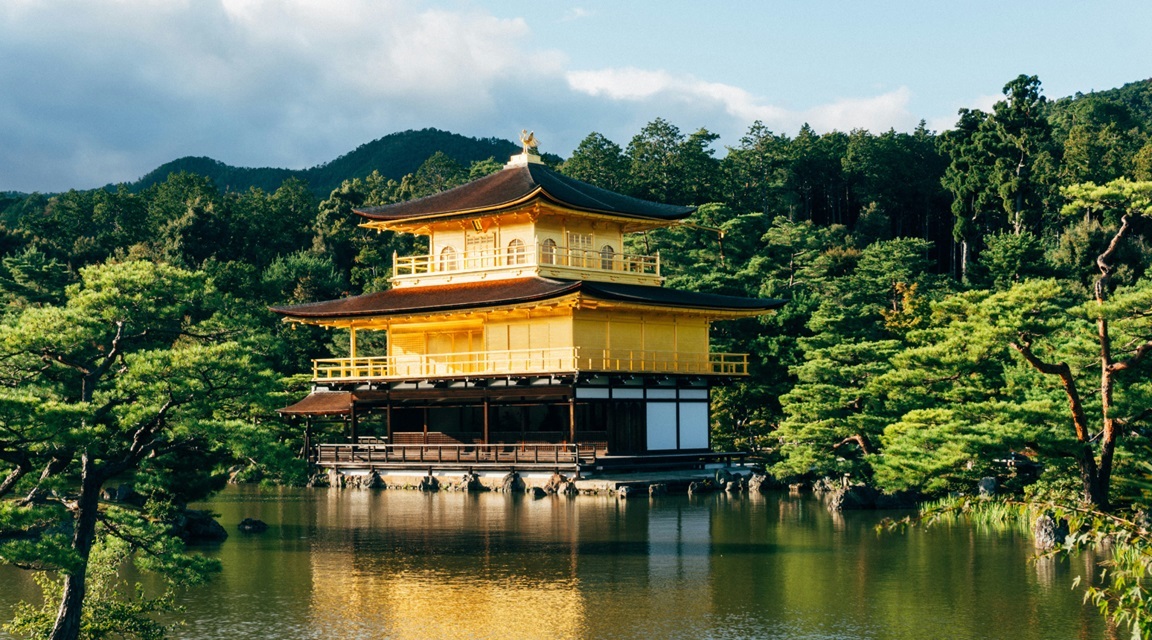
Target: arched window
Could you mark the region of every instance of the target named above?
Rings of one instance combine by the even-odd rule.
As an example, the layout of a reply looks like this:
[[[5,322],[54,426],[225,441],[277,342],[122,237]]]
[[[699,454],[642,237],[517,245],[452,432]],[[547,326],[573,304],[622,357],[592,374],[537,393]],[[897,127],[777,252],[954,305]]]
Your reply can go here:
[[[454,271],[458,269],[457,258],[457,251],[451,246],[444,247],[440,253],[440,271]]]
[[[526,260],[525,251],[525,246],[523,241],[519,239],[513,239],[508,245],[507,263],[510,265],[525,264]]]
[[[555,264],[556,258],[556,252],[557,244],[553,239],[549,238],[542,243],[540,260],[542,264]]]
[[[603,270],[612,270],[614,266],[614,257],[615,251],[611,245],[604,245],[600,251],[601,262],[600,267]]]

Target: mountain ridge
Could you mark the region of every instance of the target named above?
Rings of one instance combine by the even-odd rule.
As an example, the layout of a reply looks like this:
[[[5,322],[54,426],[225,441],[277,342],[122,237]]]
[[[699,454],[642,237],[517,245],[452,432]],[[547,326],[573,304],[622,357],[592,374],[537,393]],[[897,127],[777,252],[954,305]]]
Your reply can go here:
[[[364,144],[323,164],[300,170],[269,167],[237,167],[209,157],[187,156],[164,163],[134,182],[125,183],[130,190],[139,191],[163,182],[173,173],[186,172],[209,177],[220,190],[243,191],[253,187],[272,192],[288,178],[298,178],[304,181],[313,194],[323,199],[345,180],[365,177],[378,170],[384,177],[397,180],[417,170],[424,161],[437,152],[442,152],[466,168],[473,162],[493,157],[500,160],[519,151],[520,145],[497,138],[475,138],[431,128],[393,133]]]

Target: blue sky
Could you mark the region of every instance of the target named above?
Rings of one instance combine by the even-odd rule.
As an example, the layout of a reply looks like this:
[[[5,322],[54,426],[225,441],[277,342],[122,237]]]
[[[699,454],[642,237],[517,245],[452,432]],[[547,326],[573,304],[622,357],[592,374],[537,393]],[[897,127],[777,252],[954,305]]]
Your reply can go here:
[[[535,130],[544,150],[566,156],[588,132],[599,131],[622,146],[650,120],[661,116],[687,132],[703,127],[720,134],[719,156],[758,118],[775,131],[792,135],[804,121],[821,130],[910,130],[921,118],[937,131],[951,126],[959,107],[989,108],[1006,82],[1021,73],[1039,76],[1049,97],[1106,89],[1152,76],[1152,3],[1132,1],[763,1],[656,2],[635,0],[576,2],[467,0],[4,0],[0,5],[0,190],[53,191],[134,180],[165,161],[200,154],[234,165],[303,168],[325,162],[368,141],[403,129],[435,127],[473,136],[513,138],[522,127]]]

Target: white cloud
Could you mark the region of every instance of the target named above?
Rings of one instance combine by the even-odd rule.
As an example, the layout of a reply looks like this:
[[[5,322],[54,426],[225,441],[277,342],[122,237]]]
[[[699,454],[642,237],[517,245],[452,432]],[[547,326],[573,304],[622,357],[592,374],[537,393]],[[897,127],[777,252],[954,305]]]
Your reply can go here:
[[[569,22],[590,17],[594,15],[593,11],[580,7],[573,7],[565,11],[561,21],[565,22]]]
[[[818,130],[910,128],[916,124],[907,107],[912,93],[905,87],[871,96],[854,96],[803,109],[792,109],[736,86],[667,71],[627,67],[571,71],[565,53],[536,45],[530,24],[522,18],[501,18],[463,2],[456,11],[414,0],[5,0],[0,1],[0,190],[61,190],[135,179],[164,162],[186,155],[206,155],[233,165],[301,168],[324,162],[382,135],[410,128],[438,127],[467,135],[512,137],[523,128],[536,130],[550,152],[566,154],[593,129],[623,143],[656,116],[693,128],[704,126],[735,143],[755,119],[782,133],[793,133],[806,121]],[[573,21],[592,15],[576,7],[555,13]]]
[[[233,164],[301,167],[325,161],[364,142],[401,129],[434,126],[476,135],[500,134],[486,127],[514,95],[529,95],[540,78],[560,78],[565,59],[559,52],[526,48],[531,31],[524,20],[499,18],[476,10],[444,11],[413,0],[218,0],[211,2],[156,0],[63,0],[51,3],[7,2],[0,5],[0,189],[51,190],[135,179],[158,164],[183,155],[209,155]]]
[[[695,105],[702,111],[721,111],[745,126],[758,119],[771,128],[783,131],[793,131],[806,121],[818,131],[847,130],[862,128],[879,131],[891,128],[908,129],[917,123],[908,109],[912,91],[904,87],[875,96],[860,98],[847,98],[801,110],[791,110],[771,104],[741,88],[723,83],[709,82],[685,75],[627,67],[587,71],[572,71],[566,75],[569,85],[574,91],[619,101],[677,103],[684,105]]]

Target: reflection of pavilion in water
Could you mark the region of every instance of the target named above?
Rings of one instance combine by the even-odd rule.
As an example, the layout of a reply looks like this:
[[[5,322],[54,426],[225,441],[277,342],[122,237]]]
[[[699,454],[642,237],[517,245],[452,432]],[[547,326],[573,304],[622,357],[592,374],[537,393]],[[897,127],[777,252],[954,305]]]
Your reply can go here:
[[[594,499],[531,501],[493,494],[467,497],[468,506],[420,494],[357,494],[354,502],[346,492],[335,495],[319,520],[347,523],[316,539],[311,555],[313,583],[310,626],[323,636],[343,637],[434,638],[563,638],[644,636],[644,629],[619,629],[622,621],[673,619],[707,614],[711,607],[710,508],[655,509],[606,499],[590,504]],[[389,505],[373,504],[383,498]]]

